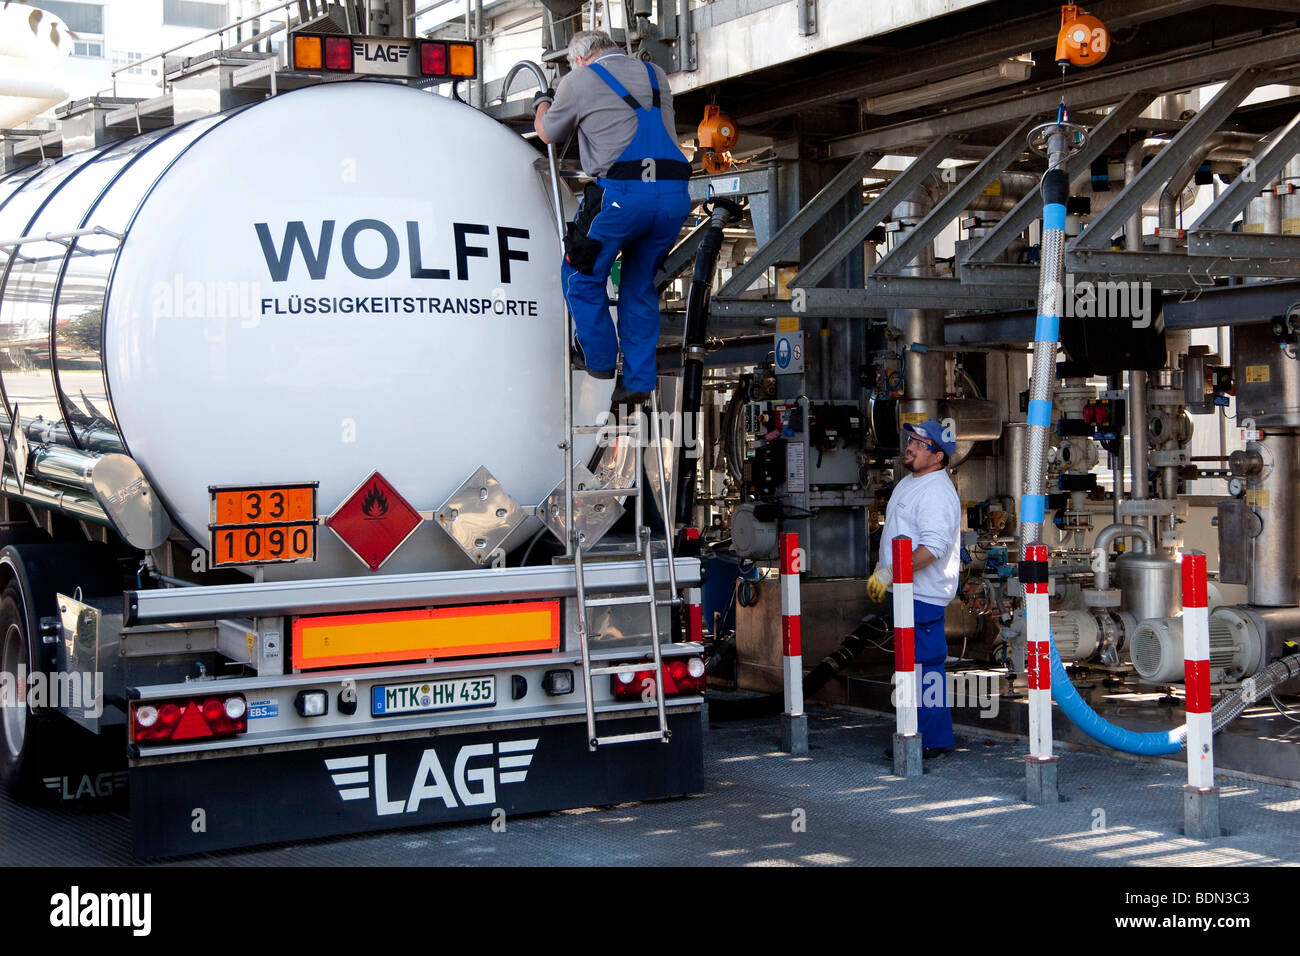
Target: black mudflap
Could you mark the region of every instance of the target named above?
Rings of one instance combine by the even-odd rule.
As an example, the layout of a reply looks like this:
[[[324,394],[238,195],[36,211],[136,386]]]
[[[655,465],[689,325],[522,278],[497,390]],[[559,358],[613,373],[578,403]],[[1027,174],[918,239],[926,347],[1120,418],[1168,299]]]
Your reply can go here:
[[[670,716],[671,741],[612,745],[593,753],[587,749],[585,722],[452,734],[135,767],[130,774],[130,800],[134,853],[142,857],[175,856],[269,843],[459,821],[680,796],[703,790],[703,743],[700,713],[693,711]],[[653,729],[653,721],[637,719],[601,727],[603,733]]]

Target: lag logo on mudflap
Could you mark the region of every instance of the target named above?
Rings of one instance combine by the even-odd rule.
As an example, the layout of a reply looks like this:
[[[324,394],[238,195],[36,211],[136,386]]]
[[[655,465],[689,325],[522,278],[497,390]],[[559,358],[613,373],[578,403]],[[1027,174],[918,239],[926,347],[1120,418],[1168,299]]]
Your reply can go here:
[[[75,778],[64,777],[51,777],[43,778],[44,786],[58,793],[63,801],[72,801],[84,798],[106,798],[125,791],[128,785],[128,771],[106,771],[97,775],[83,774],[78,782],[73,782]]]
[[[434,748],[424,750],[412,781],[404,796],[401,791],[390,787],[386,753],[325,759],[325,766],[343,801],[369,800],[373,796],[376,812],[380,816],[417,812],[424,800],[441,800],[446,808],[490,804],[496,801],[496,784],[524,783],[539,738],[463,746],[458,750],[449,779]],[[479,761],[479,766],[470,766],[471,761]]]

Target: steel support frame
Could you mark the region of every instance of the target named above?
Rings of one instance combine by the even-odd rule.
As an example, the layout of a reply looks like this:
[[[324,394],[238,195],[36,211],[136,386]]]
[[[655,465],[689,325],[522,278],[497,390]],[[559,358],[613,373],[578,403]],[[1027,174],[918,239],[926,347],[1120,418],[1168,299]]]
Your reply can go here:
[[[985,236],[971,249],[967,258],[958,265],[963,282],[1002,281],[1006,279],[985,279],[980,277],[986,262],[991,266],[1015,238],[1041,215],[1041,188],[1036,186]],[[1086,144],[1066,161],[1066,171],[1072,182],[1087,171],[1118,137],[1124,133],[1157,96],[1156,92],[1145,90],[1131,93],[1122,100],[1091,133]],[[1020,281],[1036,286],[1038,278],[1037,267],[1023,267],[1033,274]]]
[[[1088,229],[1067,247],[1067,265],[1072,267],[1071,254],[1082,250],[1107,248],[1114,233],[1136,212],[1140,210],[1145,200],[1166,183],[1171,177],[1220,126],[1255,88],[1271,79],[1271,74],[1266,70],[1248,66],[1240,69],[1219,91],[1124,188],[1090,224]]]
[[[953,112],[841,138],[828,145],[829,156],[850,155],[865,150],[894,151],[897,147],[989,126],[1016,122],[1025,115],[1055,110],[1063,95],[1073,111],[1119,102],[1135,90],[1163,91],[1213,83],[1247,68],[1260,69],[1300,61],[1300,31],[1287,31],[1262,40],[1250,42],[1166,64],[1110,73],[991,104]]]
[[[873,271],[875,275],[897,274],[917,257],[926,246],[991,182],[1004,171],[1008,165],[1026,149],[1026,135],[1035,122],[1035,117],[1029,116],[1013,129],[1011,133],[954,187],[909,234],[880,260]]]
[[[863,177],[881,158],[881,153],[863,152],[854,157],[783,226],[739,268],[715,295],[714,301],[738,296],[757,280],[761,275],[799,242],[807,231],[815,225],[852,189],[859,188]]]
[[[942,159],[946,158],[949,150],[962,137],[956,136],[941,136],[914,160],[823,249],[804,266],[791,283],[792,288],[810,289],[827,277],[836,266],[861,246],[869,232],[883,221],[896,205],[907,199],[918,186],[935,170]]]
[[[1253,158],[1253,169],[1251,177],[1239,176],[1226,188],[1189,229],[1189,248],[1191,244],[1191,233],[1227,230],[1235,218],[1259,192],[1262,184],[1266,184],[1276,177],[1287,163],[1300,149],[1300,112],[1273,137],[1262,153]]]

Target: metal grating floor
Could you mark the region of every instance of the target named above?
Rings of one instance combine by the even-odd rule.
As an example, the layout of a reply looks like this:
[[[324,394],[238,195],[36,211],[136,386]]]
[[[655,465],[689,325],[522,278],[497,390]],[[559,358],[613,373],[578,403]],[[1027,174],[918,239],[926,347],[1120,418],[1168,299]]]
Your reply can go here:
[[[1221,775],[1221,819],[1229,835],[1209,843],[1181,836],[1183,767],[1176,763],[1076,751],[1062,752],[1059,773],[1063,803],[1046,808],[1024,804],[1023,743],[959,728],[958,751],[928,763],[925,777],[911,780],[894,777],[881,754],[893,728],[892,716],[836,709],[810,714],[811,752],[796,759],[778,752],[778,719],[715,723],[706,736],[706,793],[690,799],[583,809],[507,819],[504,832],[494,832],[487,822],[434,827],[190,857],[170,863],[189,865],[316,866],[369,865],[723,865],[756,866],[859,865],[1237,866],[1299,864],[1300,790]],[[74,813],[26,808],[0,796],[0,866],[131,864],[128,819],[121,813]]]

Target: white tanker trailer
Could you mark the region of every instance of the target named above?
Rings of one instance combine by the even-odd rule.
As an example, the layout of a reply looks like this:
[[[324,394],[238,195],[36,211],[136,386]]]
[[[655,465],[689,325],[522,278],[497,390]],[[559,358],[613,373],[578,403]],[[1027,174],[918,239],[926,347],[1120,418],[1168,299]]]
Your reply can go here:
[[[535,513],[564,475],[563,322],[555,216],[536,151],[499,123],[461,103],[394,83],[358,81],[318,85],[80,152],[0,180],[0,429],[6,440],[0,561],[3,722],[0,779],[23,797],[77,802],[115,795],[128,780],[137,853],[179,854],[276,840],[690,793],[702,785],[700,646],[680,641],[663,645],[669,740],[589,750],[571,561],[523,567],[525,544],[546,533]],[[591,656],[630,667],[651,658],[650,628],[611,606]],[[592,682],[592,706],[623,731],[654,726],[654,706],[618,695],[617,678]],[[589,564],[585,587],[598,595],[647,586],[640,559]],[[609,384],[574,376],[574,420],[590,422],[609,401]],[[678,586],[698,583],[698,560],[674,560]]]

